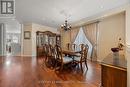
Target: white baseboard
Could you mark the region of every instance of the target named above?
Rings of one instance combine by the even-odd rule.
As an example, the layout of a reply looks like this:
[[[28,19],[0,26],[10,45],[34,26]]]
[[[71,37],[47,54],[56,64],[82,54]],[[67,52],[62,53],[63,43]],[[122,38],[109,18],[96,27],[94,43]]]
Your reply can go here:
[[[33,55],[22,55],[20,56],[27,57],[33,57]]]

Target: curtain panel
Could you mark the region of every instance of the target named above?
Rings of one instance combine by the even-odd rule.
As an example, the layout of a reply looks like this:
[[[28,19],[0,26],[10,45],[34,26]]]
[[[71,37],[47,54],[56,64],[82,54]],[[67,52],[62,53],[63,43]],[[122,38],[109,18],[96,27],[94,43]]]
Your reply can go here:
[[[97,58],[97,36],[98,30],[96,29],[98,29],[97,25],[99,24],[97,23],[93,23],[88,25],[83,26],[83,29],[86,36],[92,45],[92,51],[91,58],[95,58],[93,59]]]
[[[62,48],[63,46],[66,50],[67,48],[68,43],[73,44],[77,36],[80,29],[80,27],[75,27],[77,28],[72,28],[71,30],[65,31],[62,29],[60,29],[61,36],[62,38],[61,37],[62,43]]]
[[[71,29],[71,43],[75,43],[74,42],[77,36],[80,29],[80,27],[75,28]]]

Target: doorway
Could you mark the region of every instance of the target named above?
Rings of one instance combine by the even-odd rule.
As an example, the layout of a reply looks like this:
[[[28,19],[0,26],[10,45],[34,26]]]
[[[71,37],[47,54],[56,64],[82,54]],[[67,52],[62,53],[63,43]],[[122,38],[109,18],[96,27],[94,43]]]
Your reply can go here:
[[[20,55],[21,51],[21,46],[20,35],[22,34],[18,33],[6,33],[6,54],[7,56],[11,55],[16,56]]]
[[[17,20],[13,19],[14,20],[10,19],[2,19],[4,20],[0,21],[0,29],[1,33],[0,37],[1,35],[0,39],[0,43],[1,43],[0,47],[1,51],[0,49],[0,55],[3,56],[21,56],[21,28],[22,30],[21,25]]]

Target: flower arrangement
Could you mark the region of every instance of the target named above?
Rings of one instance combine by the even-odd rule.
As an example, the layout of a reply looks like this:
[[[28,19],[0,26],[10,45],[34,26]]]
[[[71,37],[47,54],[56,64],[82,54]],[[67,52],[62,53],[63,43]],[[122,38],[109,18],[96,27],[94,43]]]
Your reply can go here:
[[[114,52],[119,52],[121,49],[122,51],[124,46],[122,42],[121,43],[121,38],[119,38],[118,45],[117,47],[111,48],[111,51]]]
[[[123,44],[121,41],[121,38],[119,38],[118,46],[116,46],[120,49],[118,50],[123,50],[124,45]]]

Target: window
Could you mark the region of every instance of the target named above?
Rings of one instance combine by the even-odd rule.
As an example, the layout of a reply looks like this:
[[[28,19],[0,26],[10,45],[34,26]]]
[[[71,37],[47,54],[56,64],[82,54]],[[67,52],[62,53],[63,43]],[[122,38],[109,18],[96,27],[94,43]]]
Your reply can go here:
[[[75,50],[80,50],[80,49],[79,45],[82,44],[87,44],[89,46],[88,55],[89,59],[90,58],[92,53],[92,45],[85,35],[83,30],[82,27],[81,27],[76,38],[74,42],[74,44],[78,45],[78,48]]]
[[[14,1],[1,1],[1,14],[13,14],[14,12]]]

